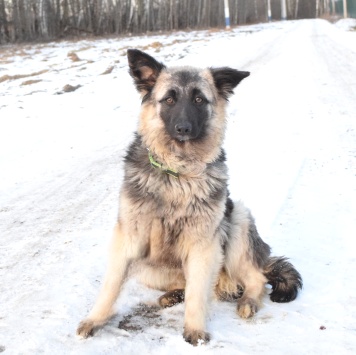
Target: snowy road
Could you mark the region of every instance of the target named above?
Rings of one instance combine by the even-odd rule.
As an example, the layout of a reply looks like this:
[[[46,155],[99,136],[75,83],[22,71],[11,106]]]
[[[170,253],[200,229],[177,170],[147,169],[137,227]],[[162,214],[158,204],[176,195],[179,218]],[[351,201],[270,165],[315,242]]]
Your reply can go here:
[[[115,39],[0,48],[0,352],[7,354],[187,354],[259,354],[354,354],[356,350],[356,286],[354,274],[356,267],[355,241],[356,225],[356,33],[321,20],[308,20],[241,27],[230,32],[208,31],[125,39]],[[168,64],[186,64],[202,66],[228,66],[251,71],[252,75],[239,86],[230,102],[226,144],[231,178],[230,189],[234,198],[242,198],[255,215],[261,235],[272,246],[274,254],[288,256],[304,278],[304,289],[296,301],[288,304],[273,304],[266,296],[263,307],[253,320],[247,322],[238,318],[233,303],[213,303],[208,324],[212,339],[208,346],[193,348],[182,339],[183,305],[156,312],[153,319],[138,316],[131,319],[134,330],[118,329],[118,324],[142,302],[153,303],[160,294],[130,280],[118,302],[118,315],[93,338],[83,341],[75,337],[76,324],[87,312],[95,299],[105,267],[107,245],[116,216],[118,192],[122,175],[121,158],[135,128],[139,100],[127,72],[125,50],[128,46],[142,48]],[[82,86],[72,93],[61,93],[65,84]],[[82,61],[72,62],[67,54],[74,51]],[[114,68],[109,74],[101,75],[109,67]]]

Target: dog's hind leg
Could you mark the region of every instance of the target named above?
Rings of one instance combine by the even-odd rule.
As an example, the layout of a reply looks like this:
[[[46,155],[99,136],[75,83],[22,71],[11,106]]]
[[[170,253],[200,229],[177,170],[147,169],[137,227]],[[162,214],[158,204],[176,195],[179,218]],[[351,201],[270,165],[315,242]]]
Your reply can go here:
[[[223,270],[220,274],[218,284],[216,285],[215,292],[220,299],[230,301],[237,300],[237,312],[241,318],[250,318],[257,312],[260,307],[261,300],[265,292],[265,285],[267,280],[263,274],[262,271],[255,267],[249,260],[242,257],[239,261],[239,263],[226,263],[224,267],[228,270],[225,275]]]
[[[171,268],[165,265],[156,265],[148,261],[144,260],[136,263],[133,272],[133,276],[139,281],[151,288],[166,291],[158,300],[159,305],[164,308],[173,306],[178,303],[184,302],[184,289],[186,284],[182,268]]]
[[[177,289],[184,289],[186,284],[182,268],[175,268],[164,265],[157,265],[149,261],[143,260],[137,262],[134,266],[132,275],[139,281],[149,287],[155,289],[165,291],[171,291]]]
[[[176,290],[169,291],[160,297],[158,301],[160,306],[164,308],[171,307],[179,303],[180,303],[184,302],[185,294],[185,290],[183,289],[174,289]]]
[[[173,306],[178,303],[184,302],[184,290],[186,282],[184,277],[183,270],[179,268],[170,268],[166,266],[156,265],[146,261],[142,261],[135,265],[134,277],[147,286],[156,289],[162,290],[167,292],[161,296],[158,300],[159,305],[164,308]]]
[[[269,257],[270,249],[268,245],[262,241],[257,232],[253,218],[248,209],[245,208],[241,202],[235,204],[231,219],[231,229],[229,239],[227,240],[225,254],[225,269],[227,274],[234,284],[239,284],[243,289],[242,297],[237,300],[237,313],[243,318],[247,318],[251,317],[256,313],[260,306],[262,298],[265,292],[265,286],[267,279],[263,273],[263,268]]]
[[[230,224],[230,235],[226,242],[225,264],[224,267],[233,284],[236,282],[241,285],[244,291],[242,296],[237,302],[237,312],[243,318],[248,318],[253,316],[257,311],[260,306],[261,300],[266,291],[265,284],[268,283],[272,285],[272,292],[270,295],[271,300],[275,302],[288,302],[294,300],[302,286],[302,279],[300,274],[286,258],[282,257],[270,257],[270,248],[260,237],[257,231],[254,220],[249,211],[241,203],[237,203],[232,214]]]
[[[266,279],[260,270],[258,270],[251,265],[247,268],[245,268],[245,274],[242,278],[240,275],[242,286],[244,290],[241,298],[237,300],[237,311],[238,315],[242,318],[249,318],[253,316],[259,309],[261,305],[261,299],[265,293],[265,289]]]
[[[124,280],[127,274],[129,264],[134,260],[143,256],[147,247],[148,240],[132,237],[124,229],[123,223],[119,221],[114,230],[114,232],[110,252],[108,268],[104,280],[103,285],[96,302],[88,317],[81,322],[77,329],[77,335],[86,338],[92,335],[96,328],[104,324],[113,314],[113,306],[117,298]]]
[[[218,281],[215,287],[215,294],[218,300],[225,301],[237,301],[242,296],[243,292],[243,291],[242,287],[238,284],[237,284],[236,280],[232,280],[230,276],[226,273],[225,267],[223,267],[219,275]]]

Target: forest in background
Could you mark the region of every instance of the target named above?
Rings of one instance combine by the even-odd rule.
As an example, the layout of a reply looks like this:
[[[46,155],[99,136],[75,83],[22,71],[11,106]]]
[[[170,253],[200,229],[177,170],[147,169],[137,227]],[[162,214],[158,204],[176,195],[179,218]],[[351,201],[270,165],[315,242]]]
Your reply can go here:
[[[224,27],[225,23],[224,6],[224,0],[0,0],[0,44],[61,39],[68,37],[90,35],[94,36],[113,35],[136,34],[151,32],[190,29]],[[334,0],[229,0],[230,22],[231,26],[268,21],[268,2],[270,2],[272,20],[281,20],[281,3],[285,1],[287,19],[312,18],[329,15],[335,12],[335,4],[340,1]]]

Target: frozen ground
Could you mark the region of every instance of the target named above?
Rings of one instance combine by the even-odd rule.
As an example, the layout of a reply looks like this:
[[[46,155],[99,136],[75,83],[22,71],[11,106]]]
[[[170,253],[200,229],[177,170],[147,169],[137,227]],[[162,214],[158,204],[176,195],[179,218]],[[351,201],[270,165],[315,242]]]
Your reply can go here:
[[[356,354],[356,257],[355,248],[356,224],[356,32],[348,30],[350,23],[333,25],[323,20],[306,20],[243,27],[229,31],[182,32],[169,35],[18,46],[0,47],[0,352],[7,354],[257,354]],[[105,268],[107,247],[117,211],[118,192],[122,176],[121,158],[136,126],[140,102],[127,71],[125,50],[130,47],[144,49],[169,65],[184,64],[203,66],[232,66],[253,73],[236,90],[229,107],[229,125],[226,140],[231,179],[230,188],[234,198],[244,200],[254,213],[261,235],[273,248],[274,254],[288,256],[304,277],[304,288],[297,300],[288,304],[274,304],[265,296],[263,309],[250,321],[239,320],[233,303],[212,303],[208,326],[212,339],[208,345],[194,348],[182,339],[183,305],[150,313],[143,312],[140,303],[153,304],[160,293],[145,288],[134,281],[128,282],[117,304],[118,315],[91,339],[81,340],[74,335],[77,324],[87,313],[95,300]],[[65,85],[80,86],[76,91],[65,92]]]

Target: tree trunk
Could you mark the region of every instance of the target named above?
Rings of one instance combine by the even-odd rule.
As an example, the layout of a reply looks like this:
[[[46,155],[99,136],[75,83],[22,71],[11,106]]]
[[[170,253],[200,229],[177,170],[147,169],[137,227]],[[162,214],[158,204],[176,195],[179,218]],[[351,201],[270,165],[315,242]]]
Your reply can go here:
[[[334,17],[335,13],[335,0],[331,0],[332,8],[332,14]]]
[[[295,5],[294,17],[296,20],[298,16],[299,4],[299,0],[296,0]]]

